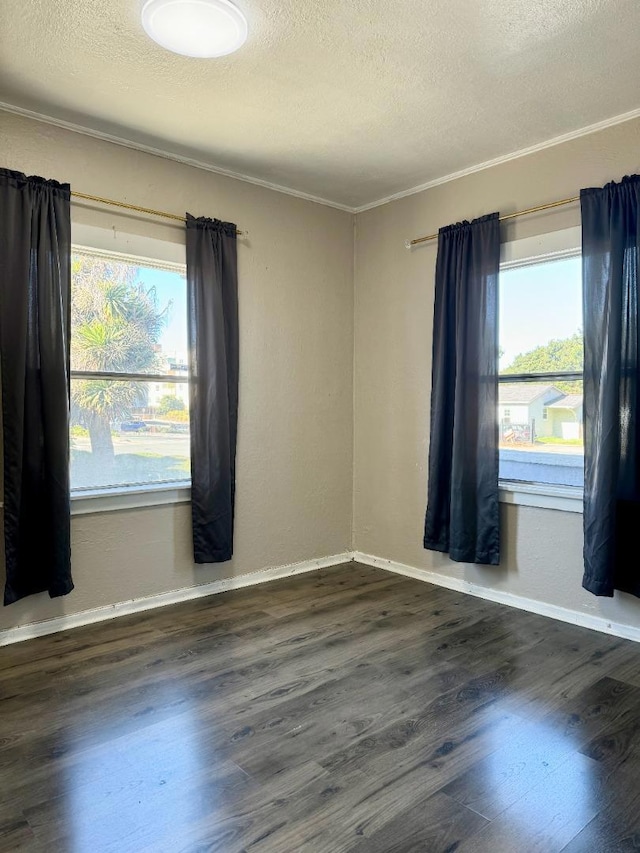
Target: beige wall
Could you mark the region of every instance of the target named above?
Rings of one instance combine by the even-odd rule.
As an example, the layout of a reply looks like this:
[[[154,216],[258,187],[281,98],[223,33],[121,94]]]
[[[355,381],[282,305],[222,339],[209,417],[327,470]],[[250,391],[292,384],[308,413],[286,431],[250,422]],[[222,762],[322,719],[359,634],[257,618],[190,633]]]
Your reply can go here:
[[[506,213],[576,194],[581,187],[599,185],[640,169],[640,121],[634,121],[480,172],[360,214],[356,224],[355,300],[354,547],[362,552],[427,569],[503,591],[602,616],[621,623],[640,626],[640,605],[637,600],[618,592],[614,600],[597,599],[581,589],[582,515],[513,506],[503,507],[503,560],[499,569],[457,564],[422,548],[422,532],[426,498],[434,270],[436,254],[435,240],[409,252],[404,246],[406,239],[436,232],[440,226],[496,210]],[[504,229],[504,239],[543,233],[580,224],[579,209],[575,204],[548,214],[523,217]]]
[[[354,272],[352,218],[349,214],[36,122],[0,113],[0,165],[69,182],[77,189],[166,210],[209,215],[235,221],[250,234],[239,243],[241,334],[241,369],[236,546],[233,562],[209,567],[194,567],[190,555],[189,506],[181,505],[73,518],[73,569],[77,590],[62,600],[37,595],[0,611],[1,629],[273,566],[340,553],[353,547],[365,553],[463,578],[478,584],[640,626],[640,608],[636,600],[618,593],[613,601],[593,598],[581,589],[582,516],[533,508],[503,507],[504,537],[502,565],[496,569],[461,565],[422,549],[422,527],[425,507],[435,242],[407,251],[405,239],[436,231],[438,226],[498,209],[504,213],[576,193],[580,187],[599,184],[640,169],[640,121],[625,124],[461,179],[358,215]],[[76,220],[182,241],[181,228],[74,205]],[[517,220],[504,229],[505,240],[580,224],[576,206]]]
[[[235,554],[232,563],[195,567],[190,556],[190,506],[184,505],[74,517],[72,521],[74,592],[62,599],[50,600],[46,594],[31,597],[0,610],[0,630],[81,610],[297,561],[340,553],[350,549],[352,496],[353,218],[350,214],[37,122],[0,112],[0,166],[70,182],[77,190],[178,213],[189,212],[233,221],[250,234],[239,241],[239,272],[241,355]],[[73,217],[81,221],[183,242],[183,229],[172,225],[74,206]]]

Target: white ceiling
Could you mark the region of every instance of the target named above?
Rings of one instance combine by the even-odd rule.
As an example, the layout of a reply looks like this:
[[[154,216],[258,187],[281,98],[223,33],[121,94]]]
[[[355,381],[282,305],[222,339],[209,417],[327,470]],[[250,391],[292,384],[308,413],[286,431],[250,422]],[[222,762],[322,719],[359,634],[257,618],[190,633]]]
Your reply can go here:
[[[0,15],[0,101],[348,206],[358,207],[640,107],[639,0],[340,0],[237,0],[250,21],[249,40],[238,53],[218,60],[187,59],[164,51],[148,39],[139,22],[139,0],[2,0]]]

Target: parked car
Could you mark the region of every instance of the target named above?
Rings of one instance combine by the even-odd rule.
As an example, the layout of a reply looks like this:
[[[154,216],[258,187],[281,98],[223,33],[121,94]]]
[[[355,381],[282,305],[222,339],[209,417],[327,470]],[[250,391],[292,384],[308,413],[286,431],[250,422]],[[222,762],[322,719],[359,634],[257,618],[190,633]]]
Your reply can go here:
[[[147,424],[143,421],[130,421],[128,422],[122,422],[120,425],[120,432],[136,432],[146,428]]]

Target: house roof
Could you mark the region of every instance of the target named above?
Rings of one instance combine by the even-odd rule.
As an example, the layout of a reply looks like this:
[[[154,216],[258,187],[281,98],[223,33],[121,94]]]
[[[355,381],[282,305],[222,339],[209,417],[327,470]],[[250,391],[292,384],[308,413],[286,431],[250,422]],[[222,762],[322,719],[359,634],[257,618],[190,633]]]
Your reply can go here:
[[[553,391],[556,395],[555,399],[559,398],[563,396],[561,391],[551,384],[523,382],[521,383],[499,383],[499,404],[517,404],[528,405],[549,391]]]
[[[548,408],[576,409],[581,407],[583,403],[583,395],[579,394],[568,394],[557,400],[548,406]]]

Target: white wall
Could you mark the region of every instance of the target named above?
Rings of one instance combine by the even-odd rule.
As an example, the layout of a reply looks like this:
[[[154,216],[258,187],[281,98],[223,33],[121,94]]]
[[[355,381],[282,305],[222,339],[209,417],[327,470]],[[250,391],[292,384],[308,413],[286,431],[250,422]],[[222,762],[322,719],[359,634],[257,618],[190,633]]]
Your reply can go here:
[[[498,416],[501,421],[507,416],[512,423],[521,424],[529,423],[530,419],[530,410],[528,406],[524,405],[522,406],[514,404],[506,404],[498,407]]]

